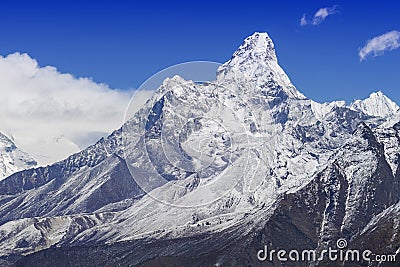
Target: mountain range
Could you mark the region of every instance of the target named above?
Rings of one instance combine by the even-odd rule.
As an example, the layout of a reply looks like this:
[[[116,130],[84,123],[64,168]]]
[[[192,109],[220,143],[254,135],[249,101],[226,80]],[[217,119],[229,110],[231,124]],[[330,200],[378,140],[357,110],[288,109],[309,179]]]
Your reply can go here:
[[[335,246],[340,239],[347,241],[346,248],[372,251],[376,254],[397,255],[400,251],[400,124],[399,107],[381,92],[374,93],[366,100],[357,100],[349,105],[342,101],[321,104],[309,99],[297,90],[278,63],[273,42],[267,33],[256,33],[246,38],[229,61],[218,68],[216,81],[199,83],[176,76],[166,79],[142,108],[119,129],[86,149],[50,166],[29,169],[14,173],[0,182],[0,264],[21,266],[398,266],[400,258],[390,263],[315,260],[304,262],[259,261],[256,253],[266,245],[275,251],[298,249],[321,251]]]

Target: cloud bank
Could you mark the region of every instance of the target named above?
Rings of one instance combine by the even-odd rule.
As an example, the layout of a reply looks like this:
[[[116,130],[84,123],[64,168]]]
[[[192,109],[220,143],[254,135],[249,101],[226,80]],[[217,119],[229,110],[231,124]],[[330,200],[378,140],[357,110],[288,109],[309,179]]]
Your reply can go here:
[[[98,84],[87,78],[77,78],[71,75],[58,72],[56,68],[50,66],[40,67],[37,61],[26,54],[15,53],[4,57],[0,55],[0,130],[14,139],[17,144],[42,164],[47,164],[62,159],[88,145],[95,142],[99,138],[108,134],[122,124],[125,110],[130,99],[132,92],[110,89],[106,84]]]
[[[300,24],[301,26],[305,26],[309,24],[316,26],[323,22],[327,17],[333,14],[337,13],[337,6],[333,6],[331,7],[327,7],[318,9],[316,13],[314,15],[312,19],[313,20],[308,21],[306,17],[306,14],[303,14],[302,18],[300,20]]]
[[[360,61],[366,60],[366,58],[370,55],[376,56],[383,55],[385,51],[388,51],[396,49],[400,47],[400,32],[395,30],[383,34],[375,37],[367,41],[364,47],[360,48],[359,51],[358,56],[359,54]]]

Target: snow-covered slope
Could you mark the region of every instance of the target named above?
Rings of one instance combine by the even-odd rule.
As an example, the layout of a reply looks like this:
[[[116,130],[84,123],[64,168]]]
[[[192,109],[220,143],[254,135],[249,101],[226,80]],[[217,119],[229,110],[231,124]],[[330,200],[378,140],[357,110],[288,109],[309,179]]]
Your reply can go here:
[[[256,86],[261,86],[261,82],[274,81],[276,85],[281,86],[286,95],[293,98],[305,99],[305,96],[298,91],[293,85],[288,77],[281,67],[279,66],[277,57],[275,53],[274,44],[267,33],[257,32],[246,38],[241,46],[236,50],[231,59],[220,67],[218,71],[217,81],[237,79],[245,77],[248,79],[253,79],[258,77],[258,83],[254,84]]]
[[[367,98],[363,100],[356,100],[352,103],[351,103],[350,107],[356,110],[363,112],[368,115],[380,117],[386,117],[391,116],[399,112],[400,109],[398,105],[386,96],[380,91],[373,93]]]
[[[324,120],[322,119],[336,108],[341,108],[346,107],[346,102],[344,101],[337,101],[321,103],[316,102],[312,100],[311,101],[311,107],[314,114],[318,120]]]
[[[275,248],[293,249],[292,244],[321,249],[343,235],[350,241],[357,238],[370,221],[388,207],[396,204],[400,197],[398,166],[398,126],[385,124],[391,117],[387,110],[371,113],[371,108],[360,110],[341,102],[320,104],[308,99],[294,87],[278,63],[273,42],[266,33],[255,33],[244,41],[230,60],[219,68],[216,81],[202,84],[184,80],[178,76],[167,79],[148,102],[120,129],[87,149],[51,166],[20,172],[0,182],[0,255],[17,257],[22,254],[33,254],[21,261],[26,265],[49,265],[52,259],[58,259],[64,263],[89,265],[134,265],[146,262],[151,266],[159,265],[157,261],[170,256],[178,261],[175,266],[191,266],[190,260],[204,260],[203,266],[218,264],[247,266],[254,262],[254,250],[268,244]]]
[[[19,149],[12,140],[0,132],[0,180],[1,180],[14,173],[21,170],[32,168],[36,166],[36,161],[27,154]]]
[[[380,91],[372,93],[367,99],[361,100],[354,100],[350,105],[346,105],[346,101],[337,101],[322,103],[322,104],[311,100],[312,105],[312,109],[315,115],[319,120],[323,120],[324,117],[336,108],[348,108],[362,113],[366,115],[371,116],[382,118],[389,120],[395,118],[396,120],[398,116],[394,117],[397,114],[399,114],[400,109],[398,105],[386,96]]]

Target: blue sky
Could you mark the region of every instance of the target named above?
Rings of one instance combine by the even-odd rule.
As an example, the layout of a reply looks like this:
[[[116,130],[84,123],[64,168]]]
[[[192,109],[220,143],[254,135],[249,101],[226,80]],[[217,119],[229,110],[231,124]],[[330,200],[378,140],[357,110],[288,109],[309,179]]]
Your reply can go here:
[[[350,101],[356,98],[364,98],[374,91],[380,90],[400,104],[400,48],[376,57],[371,56],[361,63],[358,53],[370,38],[395,30],[400,31],[400,2],[387,0],[373,1],[284,1],[124,1],[120,0],[108,1],[20,1],[1,1],[0,31],[0,55],[16,52],[25,52],[38,61],[41,66],[50,65],[57,67],[60,72],[70,73],[78,77],[90,77],[97,82],[103,82],[114,88],[136,88],[154,73],[175,64],[194,60],[227,61],[246,36],[256,31],[266,31],[273,38],[280,63],[298,89],[310,98],[321,102],[342,99]],[[317,10],[326,7],[334,7],[334,12],[317,25],[313,25],[312,19]],[[309,24],[301,27],[300,20],[305,13]]]

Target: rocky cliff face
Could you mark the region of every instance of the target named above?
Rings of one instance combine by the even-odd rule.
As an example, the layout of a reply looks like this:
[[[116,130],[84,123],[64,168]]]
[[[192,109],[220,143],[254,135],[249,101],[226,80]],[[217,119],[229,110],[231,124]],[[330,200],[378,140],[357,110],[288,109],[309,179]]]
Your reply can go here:
[[[0,181],[4,179],[14,173],[18,171],[26,169],[35,167],[38,163],[26,153],[20,150],[12,140],[5,135],[0,132]]]

